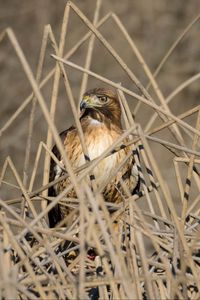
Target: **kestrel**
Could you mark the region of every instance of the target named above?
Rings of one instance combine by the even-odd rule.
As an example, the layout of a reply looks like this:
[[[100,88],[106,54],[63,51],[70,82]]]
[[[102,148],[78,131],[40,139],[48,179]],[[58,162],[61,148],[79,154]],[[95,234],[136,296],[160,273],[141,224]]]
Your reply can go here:
[[[121,119],[121,106],[117,94],[112,90],[104,88],[96,88],[86,92],[83,96],[80,106],[80,121],[82,128],[86,145],[90,160],[97,158],[123,134]],[[123,198],[122,188],[119,181],[122,179],[130,192],[132,194],[136,193],[139,187],[139,178],[135,162],[133,155],[130,156],[126,162],[113,178],[109,181],[109,179],[113,171],[127,156],[131,150],[131,146],[122,149],[101,160],[99,164],[93,169],[93,175],[97,187],[101,187],[104,183],[108,182],[104,187],[102,193],[105,201],[117,203],[121,202]],[[65,151],[73,169],[80,167],[85,163],[85,160],[77,128],[73,126],[59,134],[63,143]],[[69,213],[69,209],[62,205],[58,205],[49,212],[49,223],[50,227],[54,227],[60,221]],[[70,183],[70,178],[61,181],[49,189],[49,196],[56,196],[64,190]],[[52,159],[50,166],[50,182],[63,175],[62,169]],[[52,151],[62,164],[62,157],[55,145]],[[67,197],[76,197],[75,191],[71,190]]]

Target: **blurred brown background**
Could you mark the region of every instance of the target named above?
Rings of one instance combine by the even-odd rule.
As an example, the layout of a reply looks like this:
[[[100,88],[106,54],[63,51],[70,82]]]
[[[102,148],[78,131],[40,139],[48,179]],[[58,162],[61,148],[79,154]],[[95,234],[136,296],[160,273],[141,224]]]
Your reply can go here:
[[[199,0],[186,1],[180,0],[173,1],[165,0],[103,0],[100,14],[100,18],[110,11],[117,14],[144,57],[151,70],[154,71],[165,54],[189,23],[199,14]],[[10,26],[14,31],[35,75],[44,25],[50,23],[58,42],[66,0],[0,0],[0,31]],[[0,124],[1,128],[22,102],[31,92],[31,88],[25,76],[12,47],[6,38],[0,45],[0,89],[1,93]],[[181,42],[168,60],[158,77],[158,82],[164,96],[168,96],[180,83],[200,71],[199,23],[196,23],[192,29]],[[9,154],[16,165],[18,172],[22,175],[30,110],[30,105],[2,135],[0,143],[0,167]],[[137,91],[134,86],[107,51],[96,41],[91,69],[96,72],[108,78],[121,83],[132,90]],[[144,86],[149,82],[124,38],[112,21],[108,21],[101,31],[137,76]],[[170,105],[172,112],[177,115],[186,110],[199,104],[199,82],[195,82],[177,96]],[[73,122],[65,91],[61,83],[56,114],[56,124],[60,131],[66,128]],[[71,10],[69,28],[67,35],[66,51],[70,49],[88,30]],[[45,141],[47,127],[39,107],[37,107],[33,139],[31,161],[32,166],[39,141]],[[92,22],[96,0],[77,0],[74,2]],[[81,74],[67,67],[70,82],[77,100],[81,79]],[[166,180],[174,182],[173,173],[168,171],[172,166],[171,155],[165,150],[169,156],[162,157],[163,171]],[[87,48],[87,43],[85,44],[69,59],[83,66]],[[135,120],[144,127],[152,111],[142,106]],[[50,56],[53,51],[49,43],[43,74],[43,78],[55,63]],[[51,80],[42,91],[48,106],[50,102],[52,84]],[[91,79],[88,84],[89,88],[101,85],[98,81]],[[153,145],[155,153],[159,158],[160,150],[164,151],[161,146]],[[133,100],[129,100],[132,111],[137,102]],[[187,121],[194,125],[194,119]]]

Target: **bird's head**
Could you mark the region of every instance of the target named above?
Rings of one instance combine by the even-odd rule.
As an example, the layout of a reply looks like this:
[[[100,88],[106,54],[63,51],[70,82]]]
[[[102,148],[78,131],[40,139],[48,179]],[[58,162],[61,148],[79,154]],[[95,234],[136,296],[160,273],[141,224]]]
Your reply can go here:
[[[95,89],[87,91],[83,96],[82,100],[80,103],[81,118],[85,117],[89,115],[90,117],[95,119],[101,122],[105,122],[114,124],[121,128],[121,109],[119,101],[117,94],[112,91],[112,90],[104,88],[95,88]]]

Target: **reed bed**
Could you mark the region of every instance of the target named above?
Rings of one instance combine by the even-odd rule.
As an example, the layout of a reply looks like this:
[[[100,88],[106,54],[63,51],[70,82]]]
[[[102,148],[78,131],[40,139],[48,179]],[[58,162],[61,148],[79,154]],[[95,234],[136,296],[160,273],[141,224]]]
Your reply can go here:
[[[32,93],[25,99],[0,130],[0,136],[4,135],[9,127],[15,123],[17,117],[30,105],[31,108],[27,138],[23,177],[20,175],[11,157],[7,157],[2,167],[0,180],[1,188],[5,190],[12,186],[20,196],[10,199],[0,199],[0,296],[5,299],[164,299],[200,299],[200,198],[199,194],[200,188],[199,166],[200,162],[199,142],[200,130],[200,109],[199,105],[178,115],[172,113],[169,106],[177,94],[200,78],[199,73],[183,82],[166,98],[162,93],[157,82],[157,76],[167,60],[178,44],[200,19],[200,14],[190,23],[166,54],[156,71],[152,73],[135,43],[118,17],[112,11],[100,19],[99,12],[102,4],[102,0],[97,0],[92,23],[73,2],[68,1],[65,8],[59,42],[57,44],[51,25],[45,26],[41,46],[36,77],[33,72],[12,28],[7,28],[0,35],[1,45],[7,38],[15,52],[32,89]],[[118,140],[98,158],[84,164],[81,168],[73,170],[66,155],[54,121],[57,107],[60,82],[64,82],[67,98],[73,113],[74,121],[79,131],[84,153],[87,154],[77,108],[69,78],[71,68],[82,74],[79,100],[88,86],[88,79],[92,77],[99,81],[99,86],[105,84],[117,90],[122,106],[124,129],[124,135]],[[101,194],[103,187],[91,188],[85,179],[102,159],[118,150],[131,144],[141,181],[140,193],[131,196],[128,190],[120,204],[106,203]],[[90,68],[96,39],[104,46],[131,81],[137,92],[94,72]],[[130,55],[135,55],[149,81],[148,86],[144,86],[117,52],[101,33],[100,28],[106,25],[108,20],[112,21],[127,42],[130,48]],[[174,192],[163,176],[163,171],[158,164],[152,148],[153,143],[163,145],[163,156],[167,152],[171,153],[175,184],[179,189],[178,205],[175,205]],[[34,165],[30,166],[30,154],[35,123],[36,103],[39,107],[48,126],[46,141],[39,143]],[[68,24],[71,12],[76,14],[89,31],[66,53],[64,52],[68,31]],[[71,207],[73,212],[57,227],[49,229],[47,214],[58,203]],[[50,157],[59,164],[51,149],[55,142],[64,159],[64,175],[49,184],[49,173]],[[70,176],[71,183],[60,195],[52,198],[48,197],[48,187]],[[43,69],[47,46],[50,42],[52,47],[52,58],[56,66],[43,78]],[[152,110],[145,128],[135,122],[134,117],[146,105]],[[87,43],[87,53],[82,66],[71,61],[71,56],[85,43]],[[52,78],[50,107],[49,108],[41,90]],[[34,188],[41,161],[43,157],[43,179],[40,187]],[[127,95],[138,102],[134,112],[130,110],[127,101]],[[78,197],[75,199],[65,197],[72,188],[76,189]],[[187,120],[191,115],[197,121],[194,127]],[[164,130],[169,130],[172,140],[166,140]],[[15,180],[15,184],[6,178],[7,171]],[[112,171],[114,176],[126,161]],[[161,125],[154,125],[156,119],[161,119]],[[125,145],[123,141],[129,136],[129,140]],[[31,168],[31,176],[25,176]],[[93,256],[94,249],[97,255]]]

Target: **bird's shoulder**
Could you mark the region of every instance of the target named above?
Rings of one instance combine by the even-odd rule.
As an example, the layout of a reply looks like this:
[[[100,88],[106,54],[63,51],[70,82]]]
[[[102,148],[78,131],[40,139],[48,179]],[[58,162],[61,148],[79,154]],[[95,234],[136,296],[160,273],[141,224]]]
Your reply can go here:
[[[73,126],[72,126],[67,129],[63,131],[59,134],[61,140],[63,144],[65,144],[67,139],[68,139],[73,132],[76,132],[76,128]],[[59,151],[56,145],[57,144],[55,144],[52,149],[53,154],[60,160],[61,156]]]
[[[66,140],[70,134],[72,132],[77,129],[73,126],[72,126],[67,129],[61,132],[59,135],[62,142],[64,144]],[[56,164],[54,160],[51,157],[50,168],[49,181],[53,181],[55,178],[55,168]],[[56,144],[55,144],[52,149],[53,154],[54,154],[59,161],[61,160],[61,155],[59,150]]]

